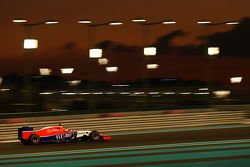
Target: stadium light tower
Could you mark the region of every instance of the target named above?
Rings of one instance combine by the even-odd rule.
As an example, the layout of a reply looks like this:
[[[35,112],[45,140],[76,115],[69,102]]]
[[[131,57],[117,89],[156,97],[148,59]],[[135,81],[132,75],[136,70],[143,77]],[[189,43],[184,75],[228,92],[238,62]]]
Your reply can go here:
[[[26,19],[22,19],[21,18],[17,19],[13,19],[12,22],[16,24],[18,24],[25,27],[25,38],[23,44],[23,48],[28,50],[31,49],[37,49],[38,47],[38,40],[33,38],[32,37],[32,31],[33,27],[36,27],[42,25],[50,25],[59,23],[58,21],[54,20],[49,20],[41,22],[33,23],[28,23]]]
[[[93,61],[97,60],[100,66],[101,65],[106,65],[108,64],[108,60],[107,58],[103,58],[103,50],[100,48],[96,48],[96,32],[97,28],[104,26],[119,26],[123,24],[122,22],[116,21],[107,22],[95,24],[90,20],[83,19],[78,21],[79,25],[80,24],[86,25],[88,28],[88,54],[91,62],[93,59]],[[89,81],[92,80],[89,78],[88,86],[89,92],[93,91],[95,88],[95,77],[96,69],[89,66],[88,69],[89,73],[91,73],[93,82]],[[90,97],[89,104],[89,108],[91,109],[95,109],[96,107],[96,102],[94,97]],[[109,72],[115,72],[115,69],[109,67],[108,70],[112,70]],[[105,68],[106,69],[107,71],[107,68]],[[118,71],[118,68],[117,69]]]
[[[167,25],[176,24],[176,21],[172,20],[165,20],[156,22],[152,22],[150,23],[146,22],[146,19],[142,18],[136,18],[132,20],[132,22],[137,23],[142,26],[142,40],[143,50],[144,56],[155,56],[157,53],[157,48],[153,46],[148,46],[147,41],[148,43],[148,37],[150,33],[149,33],[151,26],[155,25],[164,24],[162,25]]]
[[[148,40],[150,33],[150,28],[155,25],[171,25],[176,24],[176,21],[172,20],[164,20],[156,22],[147,22],[147,20],[143,18],[135,18],[131,21],[138,24],[141,26],[141,37],[143,52],[143,56],[141,61],[146,65],[143,65],[143,74],[142,78],[144,78],[143,84],[143,88],[145,92],[148,92],[149,87],[150,89],[150,84],[148,74],[148,70],[151,69],[156,69],[158,68],[158,64],[150,64],[146,61],[152,57],[157,55],[157,49],[155,46],[149,45],[148,44]]]
[[[207,61],[207,69],[205,70],[206,74],[206,76],[205,77],[208,83],[210,88],[208,89],[211,91],[211,95],[213,91],[214,73],[214,66],[216,58],[220,53],[220,47],[216,46],[208,40],[207,43],[208,43],[206,47],[207,51],[206,55]],[[209,20],[200,20],[196,22],[198,23],[196,24],[203,25],[204,27],[205,32],[204,36],[208,36],[213,33],[212,31],[213,27],[227,25],[237,25],[241,23],[238,21],[231,21],[217,22],[213,22]],[[212,105],[212,97],[209,101],[209,104]],[[212,46],[207,46],[210,45]]]
[[[220,54],[220,48],[218,47],[208,47],[208,55],[211,56],[215,56]]]
[[[12,22],[21,26],[24,27],[24,34],[23,47],[26,61],[25,62],[25,70],[26,76],[24,80],[24,87],[26,88],[25,95],[26,103],[28,104],[32,104],[32,63],[31,58],[34,50],[38,48],[38,40],[32,37],[32,32],[34,27],[36,27],[44,25],[49,25],[56,24],[59,22],[55,20],[48,20],[40,22],[32,23],[28,23],[26,19],[19,18],[17,19],[13,19]],[[27,111],[31,111],[32,109],[33,108],[28,106],[30,105],[27,105]]]
[[[34,27],[36,27],[44,25],[50,25],[59,23],[58,21],[54,20],[49,20],[33,23],[27,23],[29,22],[25,19],[21,18],[17,18],[12,20],[13,23],[24,27],[24,37],[25,35],[23,42],[23,48],[26,52],[25,51],[26,56],[25,56],[27,60],[26,61],[26,75],[29,76],[29,72],[31,75],[32,71],[32,65],[31,58],[33,51],[34,50],[38,48],[39,47],[38,43],[39,44],[38,40],[32,37],[32,32]],[[27,79],[25,84],[29,90],[32,86],[31,83],[31,79]],[[30,77],[25,77],[28,78]]]
[[[116,21],[107,22],[98,24],[93,24],[92,21],[84,19],[78,21],[79,24],[83,24],[88,26],[88,37],[89,53],[89,58],[92,58],[97,59],[102,58],[103,53],[102,49],[98,48],[95,48],[95,45],[96,29],[98,27],[110,25],[108,26],[118,26],[123,24],[122,22]]]

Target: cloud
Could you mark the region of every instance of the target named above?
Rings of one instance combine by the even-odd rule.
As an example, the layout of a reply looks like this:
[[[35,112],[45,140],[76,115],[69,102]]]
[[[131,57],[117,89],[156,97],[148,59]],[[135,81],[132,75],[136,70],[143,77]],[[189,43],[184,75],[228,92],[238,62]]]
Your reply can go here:
[[[175,38],[185,36],[187,33],[182,30],[175,30],[175,31],[168,33],[162,36],[155,41],[149,46],[153,46],[157,47],[157,50],[159,54],[162,54],[167,53],[172,51],[177,48],[171,45],[172,42]],[[106,40],[101,42],[100,41],[97,45],[96,43],[96,47],[100,48],[104,50],[111,50],[114,52],[140,52],[141,47],[137,46],[129,45],[124,45],[126,44],[118,43],[110,40]]]
[[[177,52],[184,55],[188,54],[193,55],[205,55],[207,51],[207,46],[216,46],[220,47],[221,55],[222,56],[250,57],[250,18],[243,18],[239,25],[230,25],[235,27],[231,30],[226,32],[217,32],[212,34],[208,36],[199,36],[196,38],[203,41],[203,43],[199,45],[194,45],[188,44],[184,46],[176,46],[172,45],[172,41],[176,38],[186,36],[189,34],[182,30],[176,30],[166,34],[162,36],[150,45],[157,47],[157,54],[164,54],[173,52]],[[97,46],[105,50],[109,50],[113,52],[119,53],[124,52],[132,52],[139,53],[142,47],[136,46],[131,46],[123,44],[108,40],[100,42]],[[215,25],[218,26],[224,26],[222,25]],[[212,29],[213,24],[210,28]]]
[[[215,33],[209,36],[207,36],[207,43],[204,45],[209,46],[216,46],[220,47],[222,57],[223,56],[241,56],[245,57],[250,56],[250,18],[243,18],[239,25],[235,25],[235,28],[230,31],[225,32]]]
[[[109,40],[104,40],[106,41],[102,41],[96,44],[96,47],[99,48],[103,49],[104,51],[106,50],[110,50],[114,52],[135,52],[139,50],[138,48],[139,48],[138,46],[128,45],[127,45],[113,41]]]
[[[156,47],[157,47],[157,52],[160,54],[168,53],[173,51],[176,47],[172,46],[171,42],[176,38],[178,37],[182,37],[188,34],[182,30],[176,30],[174,31],[169,33],[165,35],[164,35],[157,40],[153,45]]]

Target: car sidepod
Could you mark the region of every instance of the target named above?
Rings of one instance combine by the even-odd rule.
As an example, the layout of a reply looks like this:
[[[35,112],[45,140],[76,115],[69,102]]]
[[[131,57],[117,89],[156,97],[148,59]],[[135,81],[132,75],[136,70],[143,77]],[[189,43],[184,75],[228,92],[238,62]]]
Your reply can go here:
[[[63,133],[50,136],[42,136],[41,138],[41,142],[43,143],[58,142],[68,142],[75,141],[76,137],[76,132],[67,132]]]

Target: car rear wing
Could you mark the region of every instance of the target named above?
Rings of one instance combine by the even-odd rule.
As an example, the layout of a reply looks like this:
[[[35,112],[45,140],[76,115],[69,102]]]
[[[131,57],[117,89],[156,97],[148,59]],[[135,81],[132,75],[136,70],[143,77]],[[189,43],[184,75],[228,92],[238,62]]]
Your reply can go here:
[[[25,131],[33,131],[33,127],[20,127],[22,128],[18,128],[18,140],[21,140],[22,138],[22,132]]]

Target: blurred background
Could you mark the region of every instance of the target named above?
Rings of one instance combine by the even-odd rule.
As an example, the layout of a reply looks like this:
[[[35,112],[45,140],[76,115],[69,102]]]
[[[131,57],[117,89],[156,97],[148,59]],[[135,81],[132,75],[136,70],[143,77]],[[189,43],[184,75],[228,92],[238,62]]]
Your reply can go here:
[[[55,0],[51,2],[45,0],[40,2],[11,0],[0,2],[1,16],[0,20],[1,34],[0,42],[1,46],[0,55],[0,109],[1,117],[18,117],[27,114],[31,116],[90,113],[99,113],[125,111],[135,111],[196,108],[209,108],[221,105],[250,104],[250,75],[249,71],[250,59],[250,19],[248,8],[250,2],[244,0],[234,1],[195,1],[191,2],[151,0],[139,1],[119,1],[109,0],[105,2],[85,0],[85,1],[76,0],[72,2]]]

